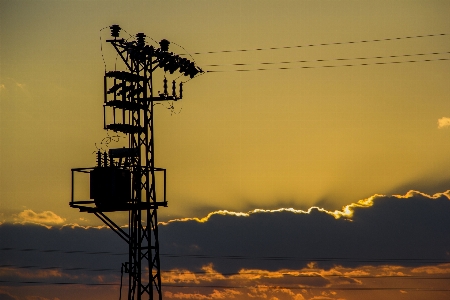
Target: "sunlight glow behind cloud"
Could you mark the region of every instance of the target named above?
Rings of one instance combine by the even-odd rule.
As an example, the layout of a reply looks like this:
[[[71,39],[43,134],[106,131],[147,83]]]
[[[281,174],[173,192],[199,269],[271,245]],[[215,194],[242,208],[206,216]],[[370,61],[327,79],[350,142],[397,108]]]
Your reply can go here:
[[[54,212],[50,211],[44,211],[40,213],[37,213],[32,210],[28,209],[21,212],[20,212],[15,220],[16,223],[24,224],[26,223],[30,223],[40,225],[47,227],[52,227],[49,225],[53,225],[65,223],[65,219],[55,214]]]
[[[359,200],[355,203],[344,206],[341,210],[330,211],[316,206],[313,206],[306,210],[302,210],[291,208],[281,208],[272,210],[260,209],[256,209],[246,212],[236,212],[224,210],[215,211],[202,218],[187,218],[175,219],[158,223],[161,225],[167,225],[173,222],[179,222],[196,221],[200,223],[206,223],[213,215],[220,215],[224,216],[226,215],[240,217],[248,217],[253,214],[262,213],[289,212],[297,214],[309,214],[314,210],[331,215],[336,219],[344,218],[351,219],[353,216],[355,208],[367,208],[373,206],[374,202],[378,198],[386,197],[386,195],[376,194],[365,199]],[[419,195],[431,199],[436,199],[442,196],[447,197],[450,201],[450,190],[442,193],[437,193],[433,195],[429,195],[418,191],[411,190],[403,195],[393,195],[391,196],[399,199],[410,198]]]
[[[381,282],[389,278],[389,282],[404,287],[403,292],[416,288],[420,289],[425,287],[424,283],[413,279],[430,274],[429,269],[433,268],[433,274],[443,274],[448,273],[449,264],[442,264],[431,267],[423,267],[417,268],[392,265],[373,266],[365,265],[353,268],[348,268],[337,265],[330,268],[319,268],[313,263],[302,269],[281,269],[277,271],[272,271],[261,269],[242,269],[236,274],[222,274],[214,269],[212,265],[204,266],[201,274],[197,273],[185,272],[179,269],[164,273],[164,281],[171,283],[165,287],[164,295],[168,298],[183,299],[214,299],[237,298],[240,294],[242,298],[287,299],[291,300],[306,299],[353,299],[354,295],[349,294],[352,289],[370,289],[375,281]],[[182,283],[185,288],[205,285],[213,287],[210,292],[191,292],[185,289],[181,290],[175,287]],[[189,274],[191,282],[181,279],[184,274]],[[428,278],[440,278],[436,275]],[[284,286],[280,286],[278,282],[283,282]],[[323,295],[339,297],[322,297]],[[219,290],[219,286],[224,287]]]

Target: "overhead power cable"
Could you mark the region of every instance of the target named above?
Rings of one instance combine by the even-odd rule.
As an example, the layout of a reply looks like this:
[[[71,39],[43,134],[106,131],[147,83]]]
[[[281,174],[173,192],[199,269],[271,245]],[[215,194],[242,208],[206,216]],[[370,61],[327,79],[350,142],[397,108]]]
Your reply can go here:
[[[343,277],[347,278],[370,279],[383,279],[387,278],[404,279],[427,280],[450,280],[450,276],[442,276],[438,277],[426,276],[404,275],[359,275],[337,274],[322,274],[318,273],[312,274],[299,274],[293,275],[286,272],[279,272],[283,275],[299,278],[325,277]],[[0,265],[0,268],[13,269],[23,269],[46,270],[58,270],[71,272],[74,271],[101,272],[119,272],[119,270],[110,268],[99,268],[95,269],[91,268],[77,267],[68,268],[55,266],[46,267],[34,266],[20,266],[8,264]],[[160,270],[164,273],[173,273],[179,275],[185,275],[189,274],[200,275],[213,275],[217,274],[205,271],[200,271]],[[224,276],[253,275],[261,275],[263,278],[265,273],[250,271],[244,272],[236,272],[224,273],[216,272]],[[268,271],[267,274],[277,273]]]
[[[29,252],[33,252],[54,253],[75,254],[101,255],[126,255],[129,254],[124,252],[122,253],[113,252],[107,251],[93,251],[95,252],[80,250],[70,250],[70,251],[55,249],[46,249],[24,248],[16,248],[7,247],[3,248],[0,248],[0,251],[10,251]]]
[[[192,254],[179,254],[161,253],[160,257],[177,258],[213,259],[240,260],[252,260],[275,261],[298,261],[309,262],[313,261],[318,262],[329,262],[340,261],[366,263],[393,263],[408,262],[438,264],[450,263],[450,260],[441,259],[425,258],[363,258],[341,257],[303,257],[281,256],[261,256],[229,255],[214,255]],[[32,252],[53,253],[97,255],[111,255],[115,256],[126,255],[129,253],[112,252],[108,251],[95,251],[73,250],[69,251],[54,249],[17,248],[6,247],[4,248],[0,248],[0,251]]]
[[[334,291],[338,290],[343,291],[362,291],[385,290],[399,290],[435,292],[450,292],[450,289],[446,289],[438,288],[440,289],[429,288],[407,287],[378,287],[380,288],[372,287],[374,288],[366,287],[368,288],[360,287],[335,287],[337,288],[329,287],[318,287],[292,286],[273,286],[263,285],[262,288],[273,289],[292,289],[296,290],[300,289],[311,290],[329,290]],[[237,286],[215,285],[197,285],[193,286],[187,285],[166,284],[162,286],[168,287],[189,288],[216,288],[239,289],[256,288],[259,286]]]
[[[90,268],[78,267],[69,268],[54,266],[47,267],[33,266],[32,265],[26,266],[20,266],[9,264],[3,264],[5,265],[0,265],[0,268],[5,268],[22,269],[26,269],[47,270],[52,270],[73,271],[79,271],[100,272],[106,272],[106,271],[110,272],[114,272],[118,271],[117,269],[107,268],[100,268],[94,269]]]
[[[318,262],[339,261],[373,263],[373,262],[390,263],[407,262],[428,263],[439,264],[446,263],[450,263],[450,260],[433,259],[421,258],[390,258],[378,259],[374,258],[370,259],[357,258],[343,257],[317,257],[303,258],[299,257],[279,256],[271,256],[273,257],[266,256],[262,257],[252,256],[230,255],[224,256],[198,255],[193,255],[185,254],[187,255],[169,254],[159,254],[163,257],[178,258],[183,258],[212,259],[220,259],[243,260],[253,260],[276,261],[298,261],[309,262],[313,261]]]
[[[438,59],[412,60],[406,61],[391,61],[383,62],[365,63],[355,64],[333,65],[309,66],[293,67],[289,67],[267,68],[247,69],[225,70],[208,70],[205,72],[210,73],[234,72],[243,72],[258,71],[279,70],[302,69],[310,69],[325,68],[348,67],[366,66],[381,65],[398,64],[413,63],[426,62],[449,61],[450,58],[440,58]]]
[[[222,64],[215,64],[205,65],[205,67],[212,67],[235,66],[246,66],[259,64],[266,65],[284,64],[303,63],[323,62],[330,61],[340,61],[359,60],[382,59],[386,59],[404,57],[420,56],[433,55],[450,54],[450,51],[446,52],[434,52],[428,53],[406,54],[397,55],[383,56],[366,57],[346,58],[324,59],[310,60],[303,60],[291,61],[271,62],[249,63],[244,63]]]
[[[20,281],[4,280],[0,280],[0,283],[9,283],[22,284],[33,285],[37,284],[50,285],[76,285],[95,286],[111,286],[120,285],[117,283],[91,283],[71,282],[55,282],[35,281]]]
[[[313,290],[329,290],[334,291],[338,290],[343,291],[372,291],[376,290],[378,291],[382,290],[386,291],[393,290],[404,290],[422,292],[450,292],[450,289],[440,288],[431,288],[409,287],[369,287],[365,288],[363,287],[325,287],[293,286],[272,286],[264,285],[263,287],[267,289],[287,289],[296,290],[300,289]],[[0,283],[18,284],[35,285],[72,285],[95,286],[117,286],[121,283],[94,283],[72,282],[56,282],[34,281],[22,281],[0,280]],[[258,288],[258,286],[236,286],[218,285],[197,285],[161,284],[165,287],[180,288],[203,288],[220,289],[224,288],[229,289],[239,289]]]
[[[338,42],[324,43],[314,44],[310,44],[291,46],[274,47],[264,48],[245,49],[227,50],[208,51],[204,52],[199,52],[191,53],[196,55],[203,54],[210,54],[225,53],[240,52],[259,51],[274,50],[291,49],[300,48],[315,47],[319,46],[342,45],[348,44],[367,43],[373,42],[394,41],[408,39],[413,39],[431,37],[437,37],[449,35],[446,33],[442,33],[440,34],[435,34],[421,35],[400,37],[365,40],[354,41]]]

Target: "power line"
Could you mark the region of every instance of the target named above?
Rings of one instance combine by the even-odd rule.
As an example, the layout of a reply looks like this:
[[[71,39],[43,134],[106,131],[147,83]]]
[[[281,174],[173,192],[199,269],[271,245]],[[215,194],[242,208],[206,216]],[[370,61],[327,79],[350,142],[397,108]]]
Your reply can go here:
[[[311,290],[352,291],[363,291],[386,290],[384,291],[393,290],[402,290],[426,292],[450,292],[450,289],[434,288],[401,287],[338,287],[334,288],[330,287],[320,287],[298,286],[276,286],[262,285],[266,289],[288,289],[295,290],[302,289]],[[95,286],[117,286],[121,284],[117,283],[96,283],[74,282],[57,282],[35,281],[22,281],[0,280],[0,283],[19,284],[36,285],[40,284],[45,285],[72,285]],[[161,285],[165,287],[180,288],[209,288],[220,289],[224,288],[229,289],[239,289],[258,288],[258,286],[240,286],[236,285],[232,286],[224,285],[194,285],[164,284]]]
[[[114,283],[91,283],[71,282],[55,282],[35,281],[20,281],[4,280],[0,280],[0,283],[7,283],[26,284],[32,285],[36,284],[53,285],[76,285],[95,286],[113,286],[118,285],[120,284]]]
[[[431,263],[449,263],[450,260],[446,260],[422,258],[395,258],[373,259],[367,259],[343,257],[314,257],[306,258],[283,256],[278,256],[274,257],[264,256],[263,257],[253,256],[229,255],[225,256],[199,255],[191,255],[187,254],[183,255],[173,254],[161,254],[161,256],[173,258],[183,258],[190,257],[188,258],[207,259],[216,259],[245,260],[253,260],[276,261],[300,261],[309,262],[313,261],[318,262],[339,261],[356,262],[385,262],[389,263],[396,262],[408,262]]]
[[[311,290],[329,290],[334,291],[338,290],[343,291],[362,291],[385,290],[406,290],[415,291],[438,292],[450,292],[450,289],[438,289],[428,288],[406,287],[385,287],[375,288],[366,287],[368,288],[360,287],[338,287],[334,288],[330,287],[316,287],[294,286],[272,286],[264,285],[261,287],[269,289],[291,289],[296,290],[300,289]],[[259,286],[236,286],[214,285],[197,285],[193,286],[185,285],[165,284],[164,286],[168,287],[189,288],[220,288],[235,289],[254,288]]]
[[[340,257],[303,257],[281,256],[257,256],[235,255],[216,255],[194,254],[181,254],[161,253],[160,257],[177,258],[213,259],[240,260],[251,260],[274,261],[282,261],[325,262],[342,261],[349,262],[372,263],[392,263],[407,262],[426,263],[437,264],[450,263],[450,260],[429,258],[364,258]],[[116,256],[129,254],[127,253],[114,252],[106,251],[95,251],[73,250],[69,251],[54,249],[50,249],[20,248],[15,248],[8,247],[4,248],[0,248],[0,251],[32,252],[52,253],[73,254],[100,255],[111,255]]]
[[[248,69],[226,70],[208,70],[205,72],[210,73],[234,72],[243,72],[260,71],[279,70],[302,69],[310,69],[325,68],[348,67],[379,65],[398,64],[410,63],[429,62],[446,61],[450,60],[450,58],[440,58],[438,59],[415,60],[403,61],[382,62],[368,63],[355,64],[335,65],[309,66],[295,67],[288,67],[268,68]]]
[[[25,269],[29,269],[48,270],[52,270],[73,271],[81,271],[100,272],[104,272],[108,271],[109,272],[114,271],[114,272],[119,270],[115,269],[109,268],[102,268],[96,269],[80,267],[67,268],[55,266],[46,267],[34,266],[20,266],[9,264],[3,264],[5,265],[0,265],[0,268],[6,268]]]
[[[295,277],[306,278],[319,277],[343,277],[348,278],[369,279],[383,279],[385,278],[427,280],[449,280],[450,277],[431,277],[407,275],[357,275],[335,274],[321,274],[317,273],[313,274],[299,274],[293,275],[286,272],[281,272],[283,275]],[[28,269],[47,270],[77,271],[100,272],[114,272],[118,271],[117,269],[105,268],[96,269],[79,267],[69,268],[60,267],[54,266],[49,267],[31,266],[20,266],[9,264],[0,265],[0,268]],[[160,270],[164,273],[175,273],[179,275],[191,274],[200,275],[207,275],[212,273],[205,271],[191,271],[169,270]],[[241,272],[219,273],[224,276],[247,275],[260,275],[265,276],[260,272],[254,272],[249,271],[245,272]],[[274,273],[269,271],[268,271],[268,273]]]
[[[16,248],[7,247],[3,248],[0,248],[0,251],[8,251],[29,252],[33,252],[54,253],[73,254],[77,254],[98,255],[126,255],[129,254],[124,252],[120,253],[116,253],[108,251],[94,251],[94,252],[79,250],[72,250],[68,251],[55,249],[46,249],[44,250],[32,248]]]
[[[324,59],[310,60],[302,60],[292,61],[270,62],[262,62],[251,64],[253,63],[244,63],[222,64],[215,64],[205,65],[205,67],[240,66],[246,66],[259,64],[266,65],[282,64],[305,63],[315,62],[338,61],[359,60],[380,59],[384,59],[404,57],[418,56],[433,55],[450,54],[450,50],[449,52],[434,52],[428,53],[406,54],[397,55],[383,56],[366,57],[346,58]]]
[[[273,47],[267,48],[242,49],[230,50],[222,50],[214,51],[198,52],[192,53],[196,55],[203,54],[231,53],[234,52],[264,51],[269,50],[275,50],[290,49],[312,47],[322,46],[337,45],[353,44],[362,43],[379,42],[386,41],[394,41],[408,39],[412,39],[430,37],[437,37],[449,35],[445,33],[435,34],[421,35],[401,37],[389,38],[366,40],[355,41],[339,42],[326,43],[312,44],[292,46]]]

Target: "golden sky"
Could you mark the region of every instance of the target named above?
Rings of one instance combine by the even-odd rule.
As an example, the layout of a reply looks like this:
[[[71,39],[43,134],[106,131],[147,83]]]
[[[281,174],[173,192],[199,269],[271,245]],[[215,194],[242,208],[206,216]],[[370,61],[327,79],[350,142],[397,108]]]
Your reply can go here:
[[[91,166],[96,163],[93,153],[107,134],[102,128],[102,83],[104,70],[114,68],[115,57],[110,45],[104,42],[109,35],[108,25],[117,23],[124,28],[123,36],[143,32],[157,41],[163,38],[172,41],[171,50],[183,55],[187,50],[204,70],[228,72],[208,73],[185,84],[184,99],[175,105],[173,112],[160,105],[156,112],[156,165],[168,169],[168,191],[169,207],[160,213],[161,218],[199,216],[216,209],[239,210],[286,207],[307,208],[314,204],[333,210],[376,193],[391,194],[416,189],[431,193],[443,192],[448,177],[450,139],[448,127],[438,128],[438,119],[450,117],[448,60],[450,45],[448,34],[448,3],[444,1],[199,1],[134,2],[129,3],[97,1],[1,1],[1,210],[3,220],[25,209],[53,211],[74,222],[80,216],[67,205],[70,194],[70,168]],[[279,48],[303,45],[298,48],[205,54],[209,51]],[[247,72],[232,71],[239,69],[252,70]]]
[[[449,190],[450,144],[450,1],[196,1],[4,1],[0,3],[0,224],[18,222],[24,219],[51,220],[51,224],[101,225],[99,219],[69,207],[71,168],[94,166],[96,148],[121,147],[126,139],[106,145],[107,132],[103,129],[103,77],[105,70],[112,70],[116,62],[115,52],[105,41],[109,36],[109,25],[118,24],[125,30],[120,33],[126,38],[141,31],[156,41],[165,38],[172,42],[169,51],[190,56],[207,73],[184,84],[184,98],[172,107],[157,105],[155,115],[156,165],[167,169],[169,207],[159,210],[159,221],[204,216],[219,210],[245,212],[261,209],[275,210],[280,208],[307,209],[314,205],[331,212],[376,194],[393,195],[415,190],[433,195]],[[128,221],[125,215],[117,215],[118,220]]]

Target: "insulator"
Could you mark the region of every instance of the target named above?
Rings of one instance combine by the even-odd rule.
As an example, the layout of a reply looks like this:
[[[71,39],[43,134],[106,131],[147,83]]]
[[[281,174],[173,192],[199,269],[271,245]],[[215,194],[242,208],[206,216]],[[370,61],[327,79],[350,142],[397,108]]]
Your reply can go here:
[[[180,86],[179,95],[180,100],[181,99],[183,95],[183,82],[180,82],[179,88]]]
[[[101,159],[102,161],[102,155],[100,150],[98,150],[97,153],[97,166],[100,167],[102,166]]]
[[[119,33],[121,29],[119,25],[111,25],[110,28],[111,32],[111,36],[116,38],[119,37]]]
[[[177,95],[176,94],[176,84],[175,80],[173,80],[172,85],[172,95],[175,99]]]
[[[167,80],[164,76],[163,84],[164,82],[164,95],[168,95],[168,93],[167,88],[168,88],[167,84]]]
[[[166,52],[168,51],[170,42],[168,40],[164,39],[159,42],[161,50],[161,51]]]
[[[136,35],[136,39],[138,44],[144,44],[145,42],[145,38],[147,36],[143,33],[137,33]]]
[[[103,159],[104,167],[107,167],[108,165],[108,158],[106,150],[103,154]]]

